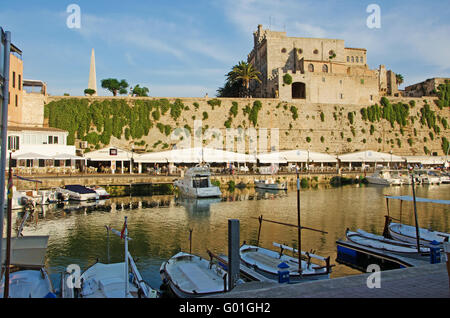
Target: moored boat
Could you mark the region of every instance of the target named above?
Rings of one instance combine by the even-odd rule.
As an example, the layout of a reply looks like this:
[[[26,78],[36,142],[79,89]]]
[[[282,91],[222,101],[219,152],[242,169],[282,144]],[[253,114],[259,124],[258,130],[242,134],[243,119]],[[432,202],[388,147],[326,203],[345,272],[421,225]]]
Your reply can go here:
[[[203,297],[224,292],[228,290],[227,272],[218,265],[210,263],[211,262],[199,256],[183,252],[179,252],[161,265],[160,270],[160,274],[162,279],[170,288],[177,297],[186,298]]]
[[[369,184],[386,185],[401,185],[403,180],[399,177],[395,177],[393,176],[393,172],[389,170],[381,169],[383,170],[378,170],[373,174],[369,176],[366,176],[366,180],[367,180]]]
[[[283,250],[290,250],[293,252],[298,252],[295,249],[278,243],[273,243],[273,245],[280,248],[280,252],[275,251],[255,246],[245,244],[240,247],[240,256],[241,260],[247,267],[251,268],[257,272],[272,280],[279,281],[279,276],[278,271],[281,263],[288,265],[289,271],[289,278],[290,282],[298,282],[324,279],[328,279],[331,272],[331,267],[329,263],[330,259],[311,253],[302,251],[301,270],[301,274],[299,271],[299,267],[298,258],[296,258],[283,254]]]
[[[400,253],[418,253],[417,247],[412,244],[400,241],[388,239],[382,236],[376,235],[359,229],[355,232],[348,230],[347,229],[346,236],[348,240],[360,245],[385,251]],[[429,253],[430,249],[426,247],[421,247],[420,252],[423,253]]]
[[[416,227],[399,223],[389,223],[389,233],[392,238],[398,240],[415,244],[417,243]],[[429,230],[428,229],[418,228],[419,232],[420,244],[428,246],[431,242],[436,241],[440,243],[450,240],[450,233],[441,232]]]
[[[174,184],[179,190],[180,194],[189,197],[197,198],[220,197],[222,194],[219,187],[212,185],[210,179],[211,173],[208,165],[198,165],[190,169],[189,168],[183,178],[175,181]]]
[[[100,200],[101,199],[106,199],[110,198],[110,194],[107,192],[105,188],[98,186],[91,186],[93,187],[89,187],[87,188],[94,190],[98,195]]]
[[[97,192],[91,189],[81,185],[67,185],[62,188],[58,188],[58,191],[64,193],[68,195],[70,200],[82,201],[93,200],[98,200],[99,196]]]
[[[11,253],[9,281],[9,288],[8,292],[9,298],[56,298],[55,292],[52,285],[50,278],[45,267],[45,255],[48,243],[48,236],[27,236],[23,237],[11,238]],[[3,297],[5,290],[5,277],[3,274],[0,283],[0,297]],[[5,256],[5,249],[1,255]],[[6,247],[5,241],[2,246]]]
[[[254,182],[255,188],[273,190],[287,190],[287,183],[285,182],[280,182],[277,180],[269,179],[263,180],[259,180],[255,179]]]

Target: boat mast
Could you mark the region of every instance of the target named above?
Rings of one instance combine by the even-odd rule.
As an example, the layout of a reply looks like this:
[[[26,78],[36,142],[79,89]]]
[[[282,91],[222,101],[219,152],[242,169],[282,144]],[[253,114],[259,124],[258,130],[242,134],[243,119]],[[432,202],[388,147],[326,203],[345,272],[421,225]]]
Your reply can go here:
[[[298,261],[299,265],[298,272],[301,277],[302,274],[302,267],[301,258],[302,254],[301,245],[301,231],[300,212],[300,180],[299,175],[298,168],[296,169],[297,175],[297,209],[298,229]]]
[[[416,205],[415,186],[414,175],[413,173],[411,174],[412,182],[413,201],[415,220],[416,231],[417,247],[418,253],[420,253],[420,242],[419,229],[417,212]]]
[[[127,221],[127,216],[125,216],[124,231],[125,249],[125,292],[125,298],[127,298],[129,292],[128,279],[128,240]]]

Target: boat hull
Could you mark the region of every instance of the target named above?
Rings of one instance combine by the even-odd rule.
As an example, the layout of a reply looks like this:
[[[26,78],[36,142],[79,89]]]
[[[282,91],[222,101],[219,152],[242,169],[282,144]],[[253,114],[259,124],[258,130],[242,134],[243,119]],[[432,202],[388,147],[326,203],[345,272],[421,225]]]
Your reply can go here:
[[[278,281],[279,279],[278,270],[275,264],[271,264],[268,266],[264,266],[263,262],[255,261],[246,256],[246,252],[251,249],[255,249],[262,252],[262,254],[270,255],[273,260],[278,263],[284,262],[289,263],[291,267],[298,266],[298,259],[286,255],[282,255],[279,259],[278,253],[270,250],[254,246],[243,245],[240,250],[240,257],[241,261],[244,265],[271,280]],[[289,279],[290,283],[297,283],[316,280],[330,279],[330,272],[325,268],[315,270],[311,270],[312,267],[305,271],[306,266],[306,262],[302,261],[302,275],[299,274],[297,270],[290,272]]]
[[[407,225],[395,223],[391,223],[389,226],[389,233],[392,238],[398,240],[406,242],[413,244],[417,244],[416,230],[415,227]],[[435,240],[440,243],[442,243],[446,237],[450,238],[450,234],[448,233],[437,232],[429,231],[425,229],[419,228],[419,238],[420,236],[419,244],[428,246],[433,240]]]
[[[285,183],[272,183],[256,182],[255,180],[255,188],[261,189],[272,190],[287,190],[287,184]]]

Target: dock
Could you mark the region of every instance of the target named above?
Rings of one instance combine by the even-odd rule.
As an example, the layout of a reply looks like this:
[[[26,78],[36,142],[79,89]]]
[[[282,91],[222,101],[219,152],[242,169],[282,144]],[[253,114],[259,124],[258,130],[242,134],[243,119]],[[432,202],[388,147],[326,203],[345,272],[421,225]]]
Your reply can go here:
[[[215,295],[210,297],[217,298],[450,298],[449,277],[445,263],[431,264],[407,268],[384,271],[380,271],[380,288],[369,288],[367,284],[368,280],[372,281],[371,273],[350,276],[318,281],[313,281],[295,284],[284,284],[261,282],[248,283],[236,286],[233,290],[227,293]]]

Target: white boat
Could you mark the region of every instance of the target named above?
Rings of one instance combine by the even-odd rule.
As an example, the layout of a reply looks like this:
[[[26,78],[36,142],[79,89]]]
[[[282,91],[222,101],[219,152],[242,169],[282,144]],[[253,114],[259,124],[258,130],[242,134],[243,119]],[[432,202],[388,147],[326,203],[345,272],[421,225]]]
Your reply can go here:
[[[127,222],[126,216],[124,226],[121,232],[110,228],[107,225],[108,233],[110,231],[124,240],[125,253],[124,251],[125,258],[124,262],[109,264],[97,263],[86,269],[80,277],[80,281],[76,282],[75,286],[67,286],[67,284],[63,284],[63,289],[69,289],[69,292],[64,290],[62,292],[63,295],[75,296],[75,287],[78,291],[78,296],[82,298],[157,298],[159,295],[157,291],[153,289],[145,282],[136,266],[132,257],[128,250],[128,241],[132,239],[128,237]],[[108,256],[109,254],[109,233],[108,235]],[[78,282],[81,285],[77,287]]]
[[[277,180],[272,179],[260,180],[255,179],[254,182],[255,188],[273,190],[287,190],[287,183],[285,182],[280,182]]]
[[[131,280],[128,287],[129,289],[126,297],[125,296],[125,278],[124,274],[125,270],[125,262],[109,264],[96,263],[84,271],[80,277],[81,284],[81,288],[79,296],[83,298],[158,298],[158,292],[150,287],[143,281],[141,276],[135,265],[133,260],[130,254],[128,254],[130,265],[130,274],[127,278]]]
[[[93,200],[98,200],[99,196],[96,191],[93,190],[81,185],[67,185],[62,188],[58,188],[58,192],[64,193],[68,195],[70,200],[82,201]]]
[[[450,184],[450,174],[448,173],[441,172],[440,175],[441,183],[444,184]]]
[[[351,241],[360,245],[385,251],[401,253],[417,253],[417,247],[410,243],[394,240],[388,239],[382,236],[366,232],[359,229],[355,232],[347,230],[346,235],[347,239]],[[430,249],[426,247],[421,247],[420,250],[421,253],[429,253]]]
[[[367,180],[369,184],[386,185],[401,185],[403,180],[399,177],[395,177],[393,176],[394,172],[390,170],[387,170],[383,169],[381,170],[377,170],[373,175],[367,176],[366,175],[366,180]]]
[[[160,270],[160,274],[163,281],[167,284],[177,297],[186,298],[203,297],[225,292],[228,288],[227,272],[216,264],[212,264],[207,260],[195,255],[182,252],[179,252],[161,265]]]
[[[98,186],[93,186],[91,187],[87,187],[93,190],[98,194],[100,200],[101,199],[106,199],[110,198],[110,194],[107,192],[105,188]]]
[[[45,256],[49,236],[27,236],[25,237],[11,238],[11,259],[10,263],[12,266],[9,278],[9,298],[56,298],[56,296],[50,279],[45,267]],[[3,274],[0,283],[0,297],[4,297],[5,279]],[[4,239],[2,246],[3,251],[2,255],[5,256],[6,246],[6,239]]]
[[[290,250],[294,252],[298,252],[295,249],[278,243],[273,243],[273,245],[280,248],[280,252],[276,252],[271,250],[255,246],[245,244],[240,247],[240,257],[242,262],[248,267],[270,279],[278,281],[279,277],[278,273],[279,269],[278,266],[283,262],[289,266],[289,276],[290,282],[297,282],[313,280],[328,279],[331,272],[331,268],[329,265],[329,259],[315,254],[302,251],[302,255],[306,256],[306,260],[301,260],[301,276],[299,272],[298,259],[281,253],[284,250]],[[326,265],[318,264],[322,262]]]
[[[33,209],[34,209],[36,204],[31,197],[27,196],[26,194],[21,191],[17,191],[15,186],[13,186],[13,194],[11,202],[12,210]],[[7,189],[5,189],[5,205],[4,207],[6,210],[7,206]]]
[[[417,243],[416,227],[399,223],[391,223],[389,226],[389,234],[393,239],[411,243],[416,245]],[[450,233],[441,232],[435,231],[419,228],[420,244],[428,246],[432,241],[436,241],[440,243],[444,242],[445,240],[450,241]]]
[[[417,172],[419,181],[420,182],[423,184],[441,184],[441,178],[436,171],[432,170],[421,170]]]
[[[220,197],[222,194],[219,187],[212,185],[210,179],[211,173],[208,165],[198,165],[190,169],[189,168],[183,178],[174,182],[174,186],[176,186],[179,190],[180,194],[188,197],[199,198],[216,197]]]

